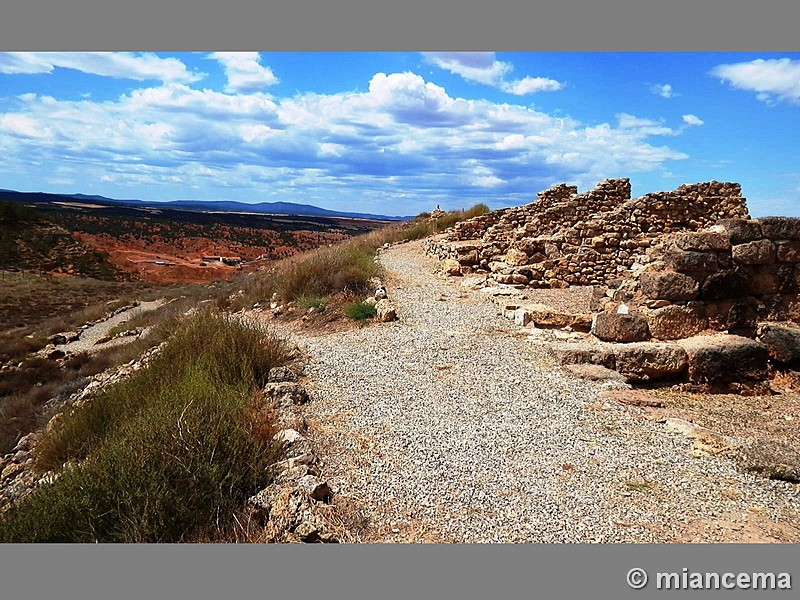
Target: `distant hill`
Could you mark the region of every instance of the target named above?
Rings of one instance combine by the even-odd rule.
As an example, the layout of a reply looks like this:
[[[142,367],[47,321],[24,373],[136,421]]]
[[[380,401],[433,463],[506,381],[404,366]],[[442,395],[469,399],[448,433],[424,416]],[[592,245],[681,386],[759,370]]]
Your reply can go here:
[[[187,210],[271,214],[288,215],[305,215],[376,220],[387,221],[385,220],[399,221],[414,218],[410,216],[399,217],[366,213],[336,211],[325,209],[312,205],[300,204],[288,202],[272,202],[250,203],[234,201],[215,201],[181,200],[160,202],[131,199],[114,199],[97,195],[76,194],[60,195],[83,201],[119,204],[151,208],[179,208]],[[53,194],[42,194],[49,197]]]
[[[4,202],[0,194],[0,269],[30,271],[53,272],[90,277],[98,279],[113,280],[124,278],[124,274],[110,264],[105,255],[92,249],[74,238],[72,233],[48,219],[46,215],[18,203]]]

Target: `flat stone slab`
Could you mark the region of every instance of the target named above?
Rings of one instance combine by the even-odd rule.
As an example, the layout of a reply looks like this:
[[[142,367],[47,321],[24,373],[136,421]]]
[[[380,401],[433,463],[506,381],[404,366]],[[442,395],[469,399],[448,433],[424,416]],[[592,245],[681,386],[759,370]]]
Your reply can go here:
[[[774,324],[764,324],[760,327],[758,339],[766,345],[771,359],[779,363],[788,364],[795,364],[800,362],[800,328],[786,325]]]
[[[745,337],[726,334],[717,334],[713,335],[701,335],[680,340],[676,343],[686,351],[688,362],[688,375],[690,383],[725,383],[749,381],[762,381],[767,379],[768,351],[766,344]]]
[[[649,381],[665,379],[679,378],[688,366],[688,359],[686,351],[681,347],[675,344],[647,342],[640,342],[636,343],[614,345],[613,350],[615,357],[615,369],[632,381]]]

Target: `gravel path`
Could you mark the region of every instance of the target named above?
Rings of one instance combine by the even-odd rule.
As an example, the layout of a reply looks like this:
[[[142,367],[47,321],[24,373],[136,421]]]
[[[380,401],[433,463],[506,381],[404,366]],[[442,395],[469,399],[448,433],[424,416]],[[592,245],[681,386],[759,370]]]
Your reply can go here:
[[[367,542],[645,542],[674,541],[774,541],[800,535],[792,520],[800,508],[800,487],[741,474],[726,459],[690,457],[688,440],[644,419],[638,410],[603,400],[599,384],[569,377],[548,357],[543,347],[497,313],[497,308],[478,293],[433,275],[431,261],[422,255],[419,242],[392,247],[381,255],[389,294],[398,306],[399,321],[324,336],[300,338],[311,356],[308,370],[312,402],[304,409],[310,437],[323,461],[323,473],[342,499],[369,521],[358,537]]]
[[[165,300],[144,301],[138,305],[128,310],[119,313],[82,331],[80,338],[73,342],[57,346],[58,349],[68,353],[93,352],[132,341],[135,337],[124,337],[113,339],[101,345],[96,345],[98,341],[106,337],[113,328],[139,314],[156,309],[163,304]]]

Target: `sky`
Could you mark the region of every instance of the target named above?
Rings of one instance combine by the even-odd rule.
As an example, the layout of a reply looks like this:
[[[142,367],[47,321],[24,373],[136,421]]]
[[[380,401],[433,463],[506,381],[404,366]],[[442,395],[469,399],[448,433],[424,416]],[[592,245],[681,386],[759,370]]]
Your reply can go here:
[[[298,202],[335,210],[411,216],[436,207],[459,210],[483,201],[493,209],[532,202],[538,192],[560,182],[586,191],[605,178],[630,177],[634,197],[684,184],[714,180],[740,182],[752,216],[800,214],[800,53],[744,53],[346,52],[196,52],[192,53],[114,52],[54,53],[0,52],[0,188],[151,200],[234,200],[244,202]]]

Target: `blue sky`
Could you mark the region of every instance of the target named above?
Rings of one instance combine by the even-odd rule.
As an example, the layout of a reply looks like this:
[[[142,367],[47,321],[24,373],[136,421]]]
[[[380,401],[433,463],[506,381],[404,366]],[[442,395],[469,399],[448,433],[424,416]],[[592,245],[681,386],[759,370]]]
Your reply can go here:
[[[287,53],[125,53],[18,53],[0,53],[0,188],[161,200],[179,199],[300,202],[332,209],[410,216],[440,204],[444,209],[464,208],[481,201],[493,208],[529,203],[541,189],[563,182],[578,185],[581,192],[607,177],[631,177],[634,196],[707,180],[740,182],[752,216],[800,214],[800,53]]]

